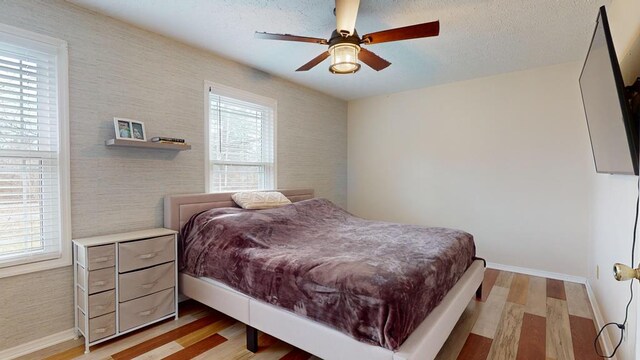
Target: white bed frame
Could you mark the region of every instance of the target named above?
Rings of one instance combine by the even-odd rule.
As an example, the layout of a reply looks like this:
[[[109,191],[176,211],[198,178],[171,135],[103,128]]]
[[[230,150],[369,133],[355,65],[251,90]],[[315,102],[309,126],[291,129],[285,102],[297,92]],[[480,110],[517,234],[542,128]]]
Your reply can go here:
[[[319,357],[328,360],[338,359],[351,360],[357,359],[376,360],[423,360],[434,359],[451,332],[470,300],[481,286],[484,275],[484,263],[477,259],[448,293],[443,300],[396,351],[363,343],[341,332],[322,324],[243,294],[217,281],[207,278],[197,278],[181,273],[179,277],[179,291],[186,296],[228,315],[246,324]],[[231,198],[232,193],[176,195],[165,196],[164,227],[179,231],[193,214],[212,208],[237,206]],[[314,190],[279,190],[293,202],[314,198]]]

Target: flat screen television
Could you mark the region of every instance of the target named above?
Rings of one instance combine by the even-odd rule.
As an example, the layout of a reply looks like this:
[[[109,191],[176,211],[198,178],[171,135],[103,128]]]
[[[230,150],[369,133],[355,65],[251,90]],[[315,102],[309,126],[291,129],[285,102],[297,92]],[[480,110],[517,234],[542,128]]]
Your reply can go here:
[[[580,77],[579,81],[596,170],[597,173],[638,175],[638,124],[631,117],[628,103],[625,94],[624,84],[612,39],[604,5],[600,10],[591,43]]]

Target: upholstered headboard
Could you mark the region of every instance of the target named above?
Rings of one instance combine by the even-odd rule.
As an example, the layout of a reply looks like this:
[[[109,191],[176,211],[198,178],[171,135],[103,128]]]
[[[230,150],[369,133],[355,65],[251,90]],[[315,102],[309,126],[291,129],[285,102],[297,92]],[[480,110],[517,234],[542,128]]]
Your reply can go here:
[[[223,207],[238,207],[231,197],[235,192],[229,192],[227,193],[205,193],[195,194],[173,195],[165,196],[164,203],[164,227],[179,231],[184,224],[195,214],[209,209]],[[314,197],[314,189],[302,189],[294,190],[286,189],[284,190],[277,190],[286,196],[290,201],[295,202],[310,199]]]

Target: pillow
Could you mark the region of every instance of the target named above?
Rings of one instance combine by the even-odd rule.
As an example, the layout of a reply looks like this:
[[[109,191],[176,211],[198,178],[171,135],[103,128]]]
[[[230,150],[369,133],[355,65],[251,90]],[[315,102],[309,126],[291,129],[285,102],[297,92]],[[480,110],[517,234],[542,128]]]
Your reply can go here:
[[[232,195],[232,198],[237,205],[245,209],[266,209],[280,207],[291,203],[291,201],[279,192],[239,192]]]

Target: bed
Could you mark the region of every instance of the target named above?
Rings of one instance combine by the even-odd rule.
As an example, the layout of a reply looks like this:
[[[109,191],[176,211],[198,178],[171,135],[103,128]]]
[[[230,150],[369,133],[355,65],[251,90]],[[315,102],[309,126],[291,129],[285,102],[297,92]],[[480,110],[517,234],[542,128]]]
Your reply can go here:
[[[315,321],[278,306],[273,305],[270,301],[257,295],[248,295],[251,291],[239,291],[221,282],[205,276],[197,276],[193,268],[180,274],[180,291],[186,296],[209,306],[248,325],[247,336],[249,350],[257,349],[255,329],[262,331],[324,359],[431,359],[435,357],[470,300],[481,287],[484,270],[483,261],[475,260],[470,263],[459,279],[423,321],[411,328],[412,333],[392,347],[386,343],[377,344],[370,341],[356,340],[353,335],[320,321]],[[219,210],[234,211],[220,208],[237,207],[231,198],[231,193],[214,194],[173,195],[165,197],[165,227],[180,231],[193,215],[209,210],[212,214]],[[279,190],[295,204],[290,207],[329,206],[318,200],[313,200],[313,190]]]

